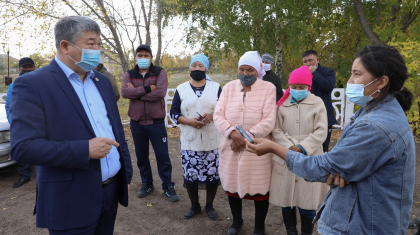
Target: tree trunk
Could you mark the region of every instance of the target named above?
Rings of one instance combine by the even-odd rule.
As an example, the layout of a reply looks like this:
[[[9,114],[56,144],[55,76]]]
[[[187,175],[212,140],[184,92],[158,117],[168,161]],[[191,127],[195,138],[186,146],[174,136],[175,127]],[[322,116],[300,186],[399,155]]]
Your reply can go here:
[[[275,72],[280,78],[282,81],[283,69],[283,62],[282,64],[283,56],[283,49],[281,35],[280,37],[276,37],[276,48],[275,53]]]
[[[144,0],[141,0],[141,6],[143,13],[144,20],[145,24],[146,32],[146,40],[145,44],[150,46],[151,41],[150,34],[150,27],[151,13],[151,9],[152,1],[150,1],[149,13],[147,14],[145,7]]]
[[[383,44],[380,39],[374,32],[370,25],[369,24],[366,18],[361,0],[353,0],[354,5],[358,20],[361,27],[365,34],[368,38],[373,44]]]
[[[105,19],[105,21],[107,25],[111,31],[113,38],[115,42],[117,52],[120,59],[123,70],[125,72],[129,70],[129,65],[124,55],[119,36],[115,27],[109,16],[110,15],[108,15],[103,3],[103,0],[95,0],[95,1],[100,8],[103,15]]]
[[[281,17],[280,17],[282,13],[281,12],[277,12],[277,23],[275,27],[275,38],[276,42],[275,49],[275,72],[280,78],[282,82],[283,78],[282,76],[283,74],[283,48],[282,41],[283,37],[282,32],[283,32],[282,27],[283,27]]]
[[[156,66],[160,66],[161,51],[162,43],[161,27],[162,15],[162,11],[161,4],[160,0],[156,0],[157,8],[157,30],[158,36],[157,34],[158,40],[158,49],[155,58],[155,64]]]

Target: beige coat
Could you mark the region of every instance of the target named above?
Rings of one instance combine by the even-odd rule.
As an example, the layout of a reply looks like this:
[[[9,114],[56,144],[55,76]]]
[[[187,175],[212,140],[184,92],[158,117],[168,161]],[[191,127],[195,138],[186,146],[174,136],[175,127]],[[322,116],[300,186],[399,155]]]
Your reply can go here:
[[[216,127],[223,137],[219,149],[220,156],[219,161],[219,171],[221,182],[225,191],[238,194],[242,198],[247,194],[252,196],[258,194],[265,195],[269,191],[272,165],[272,154],[267,154],[260,157],[243,149],[238,153],[233,152],[230,147],[232,140],[228,137],[238,124],[252,137],[259,138],[271,138],[270,134],[273,129],[275,124],[276,108],[276,89],[274,84],[258,79],[251,87],[251,91],[246,93],[246,98],[244,99],[242,90],[243,88],[239,80],[232,81],[225,85],[218,101],[214,115],[214,120]]]
[[[326,109],[322,99],[309,92],[308,96],[299,104],[291,103],[291,95],[287,98],[277,111],[276,125],[272,133],[274,141],[285,148],[289,148],[294,145],[301,145],[305,150],[308,157],[323,154],[323,150],[322,145],[327,136],[328,126],[328,122]],[[317,210],[329,189],[328,185],[324,183],[312,182],[307,182],[302,178],[297,176],[288,170],[284,160],[274,154],[273,159],[273,166],[270,190],[270,203],[283,207],[292,207],[296,206],[303,209],[312,210]]]

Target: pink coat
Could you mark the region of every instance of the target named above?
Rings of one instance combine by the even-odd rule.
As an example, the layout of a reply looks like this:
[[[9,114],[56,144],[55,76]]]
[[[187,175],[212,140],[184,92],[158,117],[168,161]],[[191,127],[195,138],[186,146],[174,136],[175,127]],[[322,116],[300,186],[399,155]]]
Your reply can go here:
[[[218,101],[214,115],[214,120],[216,127],[223,137],[219,149],[220,156],[219,163],[219,171],[220,177],[224,190],[233,193],[238,193],[241,199],[247,194],[252,196],[258,194],[265,195],[269,190],[270,186],[272,163],[272,154],[267,154],[260,157],[243,149],[238,153],[233,152],[230,147],[232,140],[228,137],[238,124],[252,137],[259,138],[266,138],[271,139],[271,132],[275,126],[276,114],[276,87],[271,83],[258,79],[251,87],[251,91],[247,92],[245,100],[243,98],[242,85],[240,80],[232,81],[225,85]]]

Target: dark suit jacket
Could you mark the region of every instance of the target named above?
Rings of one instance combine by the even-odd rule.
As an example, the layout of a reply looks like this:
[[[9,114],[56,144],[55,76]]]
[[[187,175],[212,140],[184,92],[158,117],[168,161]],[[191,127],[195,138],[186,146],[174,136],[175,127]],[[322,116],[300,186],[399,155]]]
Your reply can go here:
[[[331,126],[337,124],[337,121],[334,113],[334,109],[332,104],[331,93],[335,87],[336,79],[334,70],[326,67],[324,67],[318,64],[318,68],[312,73],[313,75],[311,91],[313,94],[321,98],[323,101],[327,110],[328,122],[328,126]]]
[[[102,201],[102,184],[100,160],[89,159],[89,139],[96,137],[85,111],[76,93],[69,80],[53,58],[49,65],[19,77],[15,80],[12,92],[11,113],[12,124],[10,129],[11,135],[11,155],[17,162],[37,165],[37,196],[35,210],[37,217],[37,226],[58,230],[86,226],[95,222],[99,217]],[[99,79],[95,83],[104,101],[116,141],[121,145],[117,148],[120,155],[121,169],[118,176],[120,188],[119,202],[124,206],[128,206],[128,193],[127,186],[130,182],[132,177],[132,165],[117,105],[109,79],[94,70],[94,77]]]

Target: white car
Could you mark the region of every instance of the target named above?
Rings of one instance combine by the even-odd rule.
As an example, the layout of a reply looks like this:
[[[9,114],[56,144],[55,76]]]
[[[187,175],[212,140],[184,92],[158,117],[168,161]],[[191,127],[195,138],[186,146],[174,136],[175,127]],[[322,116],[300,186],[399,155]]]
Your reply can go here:
[[[11,157],[10,154],[10,126],[8,122],[5,108],[5,104],[1,103],[0,104],[0,168],[2,168],[10,165],[16,163]]]

